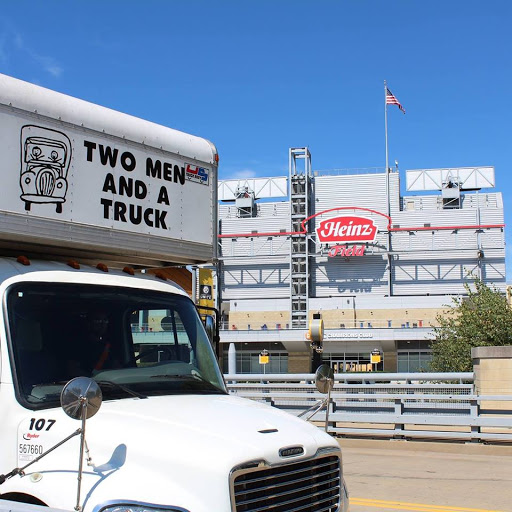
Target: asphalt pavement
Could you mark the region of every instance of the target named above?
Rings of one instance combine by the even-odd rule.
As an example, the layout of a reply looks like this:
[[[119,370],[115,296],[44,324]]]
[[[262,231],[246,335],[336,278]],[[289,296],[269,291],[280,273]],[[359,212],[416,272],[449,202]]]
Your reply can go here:
[[[427,512],[512,512],[512,445],[494,445],[386,440],[361,440],[340,438],[339,442],[343,451],[344,476],[350,493],[351,512],[379,512],[402,511]]]

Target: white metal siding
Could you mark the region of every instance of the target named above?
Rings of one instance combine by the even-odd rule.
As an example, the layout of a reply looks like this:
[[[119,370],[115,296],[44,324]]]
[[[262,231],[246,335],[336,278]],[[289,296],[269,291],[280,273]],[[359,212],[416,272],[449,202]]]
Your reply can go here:
[[[221,244],[222,249],[221,254],[224,259],[253,257],[254,258],[280,255],[284,257],[288,257],[290,250],[290,241],[289,237],[262,237],[244,238],[228,238],[222,239]]]
[[[360,208],[373,209],[382,213],[387,214],[386,199],[386,176],[384,172],[380,174],[364,174],[316,177],[314,183],[314,190],[316,202],[315,213],[333,208],[356,206]],[[391,209],[391,217],[399,210],[399,173],[391,173],[389,177],[390,185]]]
[[[316,297],[323,297],[343,295],[365,294],[370,293],[383,295],[387,293],[387,259],[381,255],[368,256],[344,258],[338,256],[334,258],[318,258],[312,268],[313,284]]]
[[[478,229],[477,225],[499,225],[504,223],[503,202],[501,193],[463,193],[461,209],[444,209],[440,193],[404,197],[400,201],[398,172],[390,175],[391,212],[392,228],[412,228],[393,232],[391,236],[392,266],[392,294],[397,296],[446,295],[464,293],[468,272],[481,273],[483,280],[503,288],[505,284],[505,256],[503,227]],[[350,213],[371,218],[379,228],[375,246],[367,246],[364,256],[327,258],[324,246],[316,245],[317,254],[310,259],[311,296],[324,300],[344,296],[374,297],[387,295],[389,291],[386,251],[387,239],[387,220],[384,216],[364,211],[339,210],[313,219],[311,228],[317,227],[322,219]],[[254,236],[246,238],[226,238],[221,242],[226,272],[223,287],[224,299],[243,298],[259,300],[289,297],[289,272],[290,240],[289,236],[261,237]],[[314,178],[314,214],[327,210],[346,207],[364,208],[386,214],[386,175],[378,174],[319,176]],[[250,233],[268,233],[290,230],[290,202],[260,202],[255,218],[238,218],[235,205],[221,205],[219,209],[223,234]],[[479,241],[484,255],[479,265],[478,254]]]
[[[269,264],[264,264],[260,263],[229,265],[223,266],[224,270],[222,286],[222,293],[225,300],[244,298],[251,299],[281,297],[288,297],[290,290],[289,276],[290,272],[288,263],[276,262]]]

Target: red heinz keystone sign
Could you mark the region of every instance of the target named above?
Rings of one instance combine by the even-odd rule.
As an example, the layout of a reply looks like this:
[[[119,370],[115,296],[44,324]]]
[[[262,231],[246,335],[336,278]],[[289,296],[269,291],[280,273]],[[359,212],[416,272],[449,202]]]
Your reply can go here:
[[[333,243],[340,244],[352,242],[362,243],[366,242],[370,243],[375,241],[377,232],[377,228],[372,219],[359,216],[341,216],[338,217],[322,220],[316,230],[317,237],[317,241],[321,243]]]

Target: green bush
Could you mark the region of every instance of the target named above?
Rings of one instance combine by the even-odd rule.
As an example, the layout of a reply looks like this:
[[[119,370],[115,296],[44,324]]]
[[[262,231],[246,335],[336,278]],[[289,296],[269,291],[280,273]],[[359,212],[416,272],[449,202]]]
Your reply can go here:
[[[495,346],[512,345],[512,311],[506,299],[505,295],[494,286],[490,287],[477,277],[471,275],[472,283],[465,283],[467,296],[453,298],[453,305],[437,317],[438,327],[434,327],[434,339],[432,345],[432,360],[430,366],[431,371],[440,372],[461,372],[473,370],[471,355],[471,348],[483,346]]]

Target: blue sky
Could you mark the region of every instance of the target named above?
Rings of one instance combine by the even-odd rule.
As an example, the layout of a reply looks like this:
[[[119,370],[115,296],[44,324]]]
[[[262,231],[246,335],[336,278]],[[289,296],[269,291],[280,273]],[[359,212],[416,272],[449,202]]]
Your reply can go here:
[[[289,147],[309,146],[314,170],[385,166],[383,83],[384,79],[407,111],[405,116],[395,107],[389,107],[389,138],[390,162],[398,160],[400,169],[495,165],[497,190],[503,192],[507,226],[512,215],[510,204],[512,149],[510,123],[512,108],[512,2],[508,0],[309,0],[149,0],[131,1],[103,0],[47,1],[3,0],[0,18],[0,72],[210,139],[217,145],[221,159],[221,178],[286,175]],[[508,281],[512,280],[512,239],[507,228]]]

